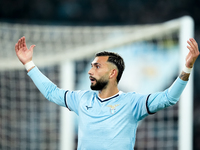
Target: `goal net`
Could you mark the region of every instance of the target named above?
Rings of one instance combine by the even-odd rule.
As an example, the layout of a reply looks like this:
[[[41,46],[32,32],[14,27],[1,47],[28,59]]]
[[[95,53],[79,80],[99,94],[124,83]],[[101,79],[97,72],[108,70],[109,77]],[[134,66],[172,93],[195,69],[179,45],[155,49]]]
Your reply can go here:
[[[73,90],[82,89],[89,89],[89,81],[87,72],[95,53],[104,50],[113,51],[118,53],[125,59],[126,68],[119,85],[120,90],[125,92],[134,91],[145,94],[163,90],[170,86],[178,75],[184,63],[184,58],[187,52],[186,45],[187,39],[193,36],[193,20],[189,17],[185,17],[159,24],[141,25],[117,26],[53,26],[16,24],[0,23],[0,101],[0,149],[31,149],[46,149],[50,150],[63,149],[73,150],[76,146],[77,128],[78,123],[72,112],[68,112],[67,109],[61,108],[46,100],[40,93],[28,77],[24,68],[17,58],[14,49],[14,45],[21,36],[26,36],[26,41],[28,46],[35,44],[34,55],[33,59],[35,63],[46,76],[61,88],[69,88]],[[157,149],[161,150],[170,149],[192,150],[192,78],[191,76],[190,81],[180,100],[177,105],[170,107],[144,119],[138,126],[135,150],[153,150]],[[181,136],[187,133],[187,137]]]

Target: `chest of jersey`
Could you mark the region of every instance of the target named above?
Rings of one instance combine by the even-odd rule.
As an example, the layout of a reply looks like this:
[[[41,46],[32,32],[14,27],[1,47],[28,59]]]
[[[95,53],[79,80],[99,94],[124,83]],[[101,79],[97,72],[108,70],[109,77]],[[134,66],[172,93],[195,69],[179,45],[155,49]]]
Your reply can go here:
[[[100,101],[97,97],[93,97],[92,101],[83,101],[80,103],[79,112],[79,128],[84,131],[85,134],[89,134],[90,135],[95,133],[98,136],[105,134],[109,137],[115,136],[115,134],[125,134],[131,131],[128,131],[128,128],[135,125],[137,121],[133,117],[131,109],[129,109],[129,107],[128,103],[118,98],[121,98],[119,97],[106,101]]]

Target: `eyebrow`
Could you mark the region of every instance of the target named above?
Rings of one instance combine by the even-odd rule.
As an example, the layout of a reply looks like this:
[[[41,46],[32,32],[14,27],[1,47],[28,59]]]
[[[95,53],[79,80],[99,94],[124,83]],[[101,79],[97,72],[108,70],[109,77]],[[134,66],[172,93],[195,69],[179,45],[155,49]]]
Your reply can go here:
[[[91,66],[102,65],[99,63],[91,63]]]

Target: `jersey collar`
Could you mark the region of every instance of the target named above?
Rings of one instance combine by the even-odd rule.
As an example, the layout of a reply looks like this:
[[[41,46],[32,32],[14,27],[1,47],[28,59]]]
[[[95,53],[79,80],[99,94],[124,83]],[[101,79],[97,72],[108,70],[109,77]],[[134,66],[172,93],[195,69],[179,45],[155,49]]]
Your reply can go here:
[[[106,98],[100,98],[97,94],[97,98],[102,102],[104,102],[110,100],[119,96],[122,92],[123,91],[119,91],[118,93],[110,97]]]

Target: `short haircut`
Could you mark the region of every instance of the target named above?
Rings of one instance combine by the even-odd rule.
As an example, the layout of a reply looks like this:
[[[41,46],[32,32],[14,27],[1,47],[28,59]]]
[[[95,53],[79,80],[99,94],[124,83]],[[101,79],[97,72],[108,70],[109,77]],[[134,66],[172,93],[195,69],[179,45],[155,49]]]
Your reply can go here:
[[[107,61],[114,64],[117,68],[118,69],[117,82],[117,84],[120,80],[122,75],[125,68],[125,64],[123,58],[118,54],[113,52],[103,51],[104,52],[100,52],[95,55],[95,57],[102,56],[109,56]]]

